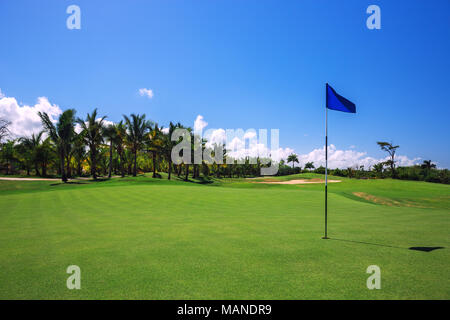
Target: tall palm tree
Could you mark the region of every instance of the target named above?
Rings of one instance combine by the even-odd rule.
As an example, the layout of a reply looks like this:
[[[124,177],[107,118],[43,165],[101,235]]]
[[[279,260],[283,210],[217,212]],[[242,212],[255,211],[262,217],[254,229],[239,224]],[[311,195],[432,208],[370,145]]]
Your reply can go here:
[[[124,117],[127,129],[127,140],[131,148],[134,157],[134,161],[133,176],[135,177],[137,174],[137,155],[138,151],[142,149],[144,140],[146,134],[148,129],[150,129],[152,124],[151,121],[145,119],[145,114],[141,115],[131,114],[130,119],[127,115],[123,115]]]
[[[127,133],[127,130],[125,124],[121,121],[115,125],[115,128],[116,132],[114,145],[115,145],[117,153],[119,155],[119,159],[121,174],[123,178],[125,175],[125,168],[124,166],[126,162],[125,153],[125,145]]]
[[[113,145],[117,139],[117,132],[115,124],[111,124],[107,126],[103,129],[104,136],[109,142],[109,159],[108,174],[108,178],[111,178],[112,174],[113,154]]]
[[[292,162],[292,167],[294,170],[294,165],[295,163],[299,163],[298,156],[295,154],[293,153],[288,156],[287,160],[288,164],[290,162]]]
[[[380,141],[382,142],[377,142],[377,143],[383,151],[386,151],[389,155],[391,159],[385,162],[385,163],[391,167],[392,177],[394,178],[396,177],[395,166],[395,155],[396,151],[399,147],[399,145],[394,146],[392,143],[386,142]]]
[[[77,175],[80,176],[82,175],[82,163],[85,158],[86,154],[86,152],[84,140],[83,133],[81,132],[74,137],[73,148],[73,154],[76,162],[77,168],[76,167],[77,173]]]
[[[163,134],[161,130],[162,128],[158,127],[158,126],[157,122],[149,131],[147,135],[146,136],[146,143],[148,150],[152,153],[153,171],[153,178],[157,177],[156,176],[156,160],[157,156],[161,153],[163,146]]]
[[[53,122],[50,118],[47,113],[38,112],[38,114],[41,119],[44,129],[47,133],[50,138],[56,146],[59,155],[61,176],[63,183],[68,181],[65,171],[64,165],[65,157],[68,147],[71,143],[75,133],[74,129],[75,115],[75,109],[68,109],[63,112],[60,116],[56,125]]]
[[[78,118],[77,122],[79,123],[82,129],[82,133],[84,140],[86,144],[89,148],[89,153],[91,169],[91,174],[94,180],[98,179],[96,171],[97,169],[97,164],[98,150],[103,141],[103,122],[106,116],[101,118],[97,118],[97,108],[92,113],[87,115],[85,120]]]
[[[173,147],[178,143],[174,141],[173,142],[171,138],[173,133],[177,128],[181,128],[183,126],[179,123],[175,124],[171,122],[170,122],[167,134],[163,134],[162,139],[163,139],[162,152],[165,158],[167,159],[168,163],[168,180],[172,179],[171,178],[172,168],[173,167],[172,156],[171,157]]]

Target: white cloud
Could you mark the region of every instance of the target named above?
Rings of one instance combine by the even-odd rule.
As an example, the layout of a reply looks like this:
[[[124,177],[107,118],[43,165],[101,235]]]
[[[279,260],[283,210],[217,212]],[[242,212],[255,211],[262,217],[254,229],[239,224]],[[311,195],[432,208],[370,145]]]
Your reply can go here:
[[[154,94],[152,89],[142,88],[140,89],[139,90],[139,94],[142,96],[146,96],[150,99],[153,98]]]
[[[377,163],[388,160],[389,157],[378,159],[368,156],[366,152],[360,152],[353,150],[340,150],[336,149],[335,145],[332,144],[328,146],[328,168],[343,168],[364,166],[365,169],[368,169]],[[300,155],[298,157],[301,165],[304,166],[305,163],[310,162],[314,162],[315,167],[321,166],[325,166],[325,147],[321,148],[315,149],[309,153]],[[396,166],[410,166],[418,163],[420,158],[411,159],[403,155],[398,155],[396,158]]]
[[[42,130],[42,125],[40,117],[38,116],[38,112],[46,112],[52,121],[56,122],[57,117],[63,112],[58,105],[52,104],[49,101],[46,97],[39,97],[36,104],[32,106],[26,105],[20,105],[14,97],[6,97],[2,94],[0,98],[0,118],[11,121],[10,130],[12,137],[30,136],[33,133],[37,133]]]
[[[223,129],[209,129],[204,133],[203,137],[207,139],[206,147],[211,147],[215,144],[220,145],[220,144],[224,144],[226,141],[226,131]]]
[[[200,115],[199,114],[194,122],[194,132],[200,134],[204,128],[209,124],[205,121],[204,120],[203,116]]]
[[[242,159],[247,157],[254,158],[258,157],[265,158],[271,157],[275,162],[285,158],[295,150],[288,148],[279,148],[275,150],[270,150],[270,148],[264,144],[258,142],[256,131],[251,129],[246,131],[242,131],[239,135],[238,130],[234,131],[235,135],[230,134],[231,133],[221,128],[218,129],[208,129],[203,133],[203,137],[207,139],[207,143],[206,146],[211,148],[215,144],[219,145],[222,144],[226,144],[227,154],[231,157],[238,159]],[[198,115],[194,123],[194,131],[200,132],[196,130],[203,130],[208,124],[201,115]]]
[[[165,128],[161,129],[161,130],[164,134],[168,134],[169,132],[169,127]]]

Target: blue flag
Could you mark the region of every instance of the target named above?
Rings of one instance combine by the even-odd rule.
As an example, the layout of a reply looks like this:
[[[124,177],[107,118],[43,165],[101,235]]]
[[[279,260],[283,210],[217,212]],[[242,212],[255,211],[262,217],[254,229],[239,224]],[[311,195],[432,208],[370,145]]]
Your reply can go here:
[[[345,112],[352,113],[356,113],[356,108],[355,104],[343,97],[336,93],[336,91],[330,86],[329,86],[327,82],[326,87],[326,107],[329,109]]]

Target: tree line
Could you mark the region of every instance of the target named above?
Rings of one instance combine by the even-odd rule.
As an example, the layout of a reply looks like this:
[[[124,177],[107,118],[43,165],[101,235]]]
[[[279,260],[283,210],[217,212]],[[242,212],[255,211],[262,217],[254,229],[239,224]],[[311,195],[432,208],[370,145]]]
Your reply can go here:
[[[184,126],[180,123],[170,123],[167,129],[139,114],[123,115],[123,119],[117,123],[109,124],[105,122],[107,116],[99,116],[96,108],[84,118],[76,117],[75,109],[68,109],[61,114],[55,123],[46,112],[38,112],[43,128],[42,132],[26,137],[8,139],[10,122],[0,118],[0,170],[7,174],[19,174],[34,175],[43,177],[58,176],[66,183],[70,178],[89,176],[96,180],[100,177],[111,178],[113,174],[122,176],[136,176],[140,173],[151,172],[153,177],[161,177],[160,172],[168,172],[167,178],[171,179],[173,173],[185,180],[190,176],[194,179],[207,179],[212,176],[219,178],[259,176],[261,167],[271,165],[270,160],[257,158],[234,159],[227,154],[226,146],[223,144],[223,164],[203,162],[199,164],[183,163],[173,163],[171,155],[173,147],[180,141],[171,141],[172,133],[177,129],[187,129],[191,136],[191,157],[199,145],[205,150],[207,141],[194,135],[191,128]],[[429,160],[425,160],[423,164],[407,167],[396,167],[395,153],[400,146],[381,141],[377,145],[389,155],[388,160],[376,164],[369,168],[362,166],[343,169],[329,169],[329,174],[352,178],[389,178],[446,183],[450,182],[450,174],[448,169],[439,169]],[[325,169],[322,165],[316,168],[313,162],[307,162],[300,168],[297,154],[290,154],[286,160],[280,161],[277,175],[286,175],[306,172],[325,173]],[[78,123],[80,129],[77,134],[75,128]],[[201,139],[200,143],[194,143],[195,139]]]
[[[187,181],[191,177],[195,179],[206,179],[212,176],[219,178],[224,177],[237,177],[258,176],[262,166],[270,166],[268,159],[252,158],[248,157],[240,161],[227,155],[226,146],[222,144],[223,152],[223,164],[202,162],[201,164],[181,163],[173,163],[171,156],[172,149],[179,141],[170,140],[175,129],[187,129],[191,136],[193,157],[195,147],[194,140],[199,138],[193,134],[192,129],[179,123],[170,123],[167,129],[148,119],[145,114],[124,115],[120,123],[106,124],[106,116],[99,116],[97,108],[83,118],[77,117],[74,108],[63,111],[55,123],[46,112],[38,112],[43,128],[42,132],[26,137],[7,139],[9,133],[8,126],[12,123],[0,119],[0,170],[6,174],[19,174],[34,175],[43,177],[58,176],[66,183],[70,178],[89,176],[96,180],[100,177],[111,178],[113,174],[123,176],[136,176],[140,173],[151,172],[153,177],[161,177],[160,172],[167,172],[168,180],[175,174]],[[203,138],[200,145],[205,150],[207,141]],[[78,123],[81,130],[77,133],[75,129]]]
[[[388,154],[388,160],[380,162],[368,168],[361,166],[350,167],[343,169],[332,169],[328,168],[328,174],[337,176],[360,179],[379,178],[387,178],[433,182],[448,184],[450,183],[450,171],[447,169],[437,169],[435,164],[430,160],[424,160],[422,164],[404,167],[397,167],[395,157],[399,145],[395,145],[389,142],[379,141],[377,145]],[[296,154],[291,154],[287,157],[286,162],[282,160],[277,174],[282,175],[295,174],[308,172],[312,172],[320,174],[325,174],[325,167],[321,166],[316,168],[313,162],[306,162],[303,168],[300,166],[294,166],[300,162]],[[290,166],[285,163],[292,163]]]

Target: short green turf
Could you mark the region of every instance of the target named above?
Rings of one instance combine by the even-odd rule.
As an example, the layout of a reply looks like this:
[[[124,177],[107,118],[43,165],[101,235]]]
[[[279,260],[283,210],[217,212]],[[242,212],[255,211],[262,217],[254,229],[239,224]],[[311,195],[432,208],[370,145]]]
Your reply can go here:
[[[273,185],[253,183],[259,179],[219,179],[206,183],[170,181],[141,176],[100,182],[80,181],[66,185],[53,181],[0,181],[0,299],[450,299],[450,218],[450,186],[421,182],[387,180],[357,180],[334,177],[343,181],[329,185],[329,240],[322,240],[324,225],[324,199],[323,184],[295,185]],[[81,269],[81,290],[69,290],[66,286],[68,265],[78,265]],[[368,265],[378,265],[381,269],[381,290],[369,290],[366,285]],[[354,191],[395,201],[395,205],[376,204],[369,200],[355,196]],[[318,178],[314,173],[285,177],[279,180]],[[409,247],[445,247],[431,252],[413,251]]]

